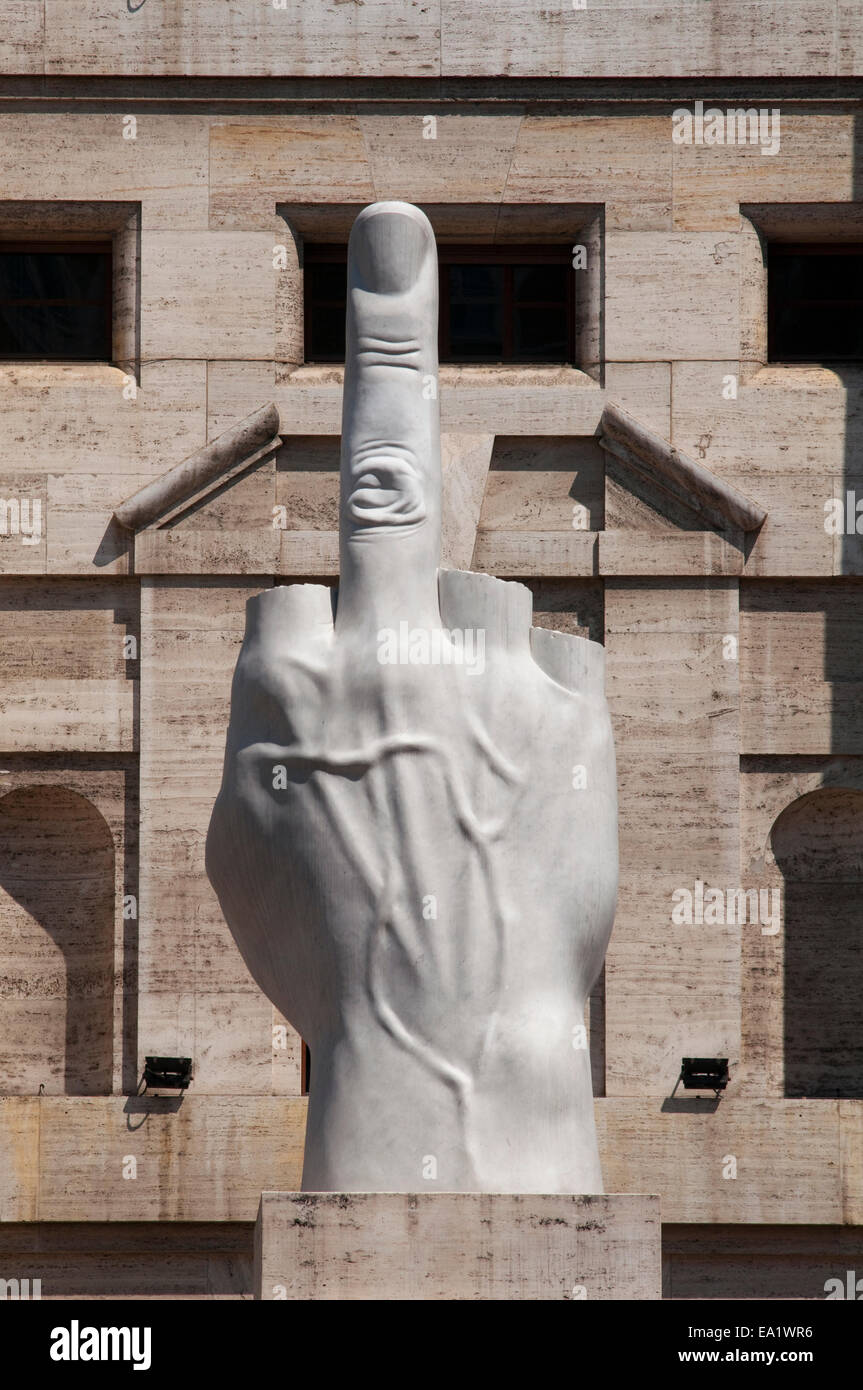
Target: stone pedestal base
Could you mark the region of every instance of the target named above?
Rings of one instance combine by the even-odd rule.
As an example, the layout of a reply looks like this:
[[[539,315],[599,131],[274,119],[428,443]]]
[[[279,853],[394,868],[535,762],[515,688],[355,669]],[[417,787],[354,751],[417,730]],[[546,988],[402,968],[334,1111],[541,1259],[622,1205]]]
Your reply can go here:
[[[431,1192],[413,1194],[263,1192],[255,1235],[255,1297],[267,1300],[444,1300],[657,1299],[661,1298],[660,1204],[659,1196],[488,1194]]]

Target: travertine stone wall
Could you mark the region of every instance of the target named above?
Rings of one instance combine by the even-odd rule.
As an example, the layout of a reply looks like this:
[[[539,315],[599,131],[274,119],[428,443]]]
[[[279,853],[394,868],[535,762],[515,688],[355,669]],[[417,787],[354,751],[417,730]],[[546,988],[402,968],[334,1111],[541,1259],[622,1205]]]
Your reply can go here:
[[[766,158],[748,149],[673,146],[669,113],[635,103],[625,112],[439,114],[436,141],[424,141],[419,111],[244,116],[139,111],[135,139],[125,139],[122,112],[0,114],[6,208],[24,199],[140,204],[140,378],[132,398],[126,373],[109,367],[7,366],[0,369],[0,436],[10,485],[24,476],[43,500],[46,533],[39,547],[2,537],[3,568],[91,577],[129,567],[129,545],[109,525],[112,508],[142,483],[274,396],[287,440],[268,493],[261,473],[248,477],[173,530],[140,536],[135,547],[147,629],[141,705],[144,851],[141,1050],[193,1051],[200,1086],[276,1088],[264,1006],[240,964],[201,875],[201,845],[217,777],[229,678],[240,634],[242,595],[274,574],[334,574],[335,472],[342,372],[297,365],[301,358],[300,255],[278,206],[355,207],[374,197],[410,196],[432,205],[471,203],[471,228],[489,206],[491,234],[507,209],[577,205],[602,205],[604,385],[573,369],[443,368],[440,385],[444,428],[461,441],[495,438],[471,563],[505,574],[606,581],[605,622],[619,739],[625,875],[608,979],[610,1093],[626,1094],[646,1047],[651,1087],[664,1091],[682,1052],[739,1052],[738,934],[670,928],[672,888],[737,874],[737,667],[722,656],[722,637],[736,634],[736,592],[730,579],[744,562],[733,544],[681,534],[662,516],[639,511],[626,487],[610,487],[591,437],[609,398],[770,508],[770,519],[745,561],[742,663],[743,750],[760,755],[829,750],[836,731],[836,699],[847,699],[848,751],[853,751],[853,689],[824,675],[816,609],[807,610],[805,642],[789,644],[782,613],[797,604],[797,588],[775,610],[749,604],[748,575],[831,577],[854,562],[823,530],[823,501],[842,477],[856,427],[854,375],[794,368],[753,370],[753,223],[735,211],[742,204],[848,200],[854,193],[853,123],[842,111],[791,108],[782,136],[793,157]],[[133,747],[133,682],[53,690],[44,672],[41,747]],[[181,590],[154,582],[165,569],[222,573],[190,587],[188,613],[163,628],[161,597]],[[806,682],[782,676],[782,647],[805,649]],[[236,597],[231,630],[210,630],[207,605]],[[6,747],[32,746],[30,711],[7,724]],[[274,503],[287,508],[283,534],[267,523]],[[574,507],[583,507],[594,536],[572,528]],[[834,621],[846,621],[848,604],[824,596]],[[738,399],[725,399],[722,382],[740,372]],[[276,244],[286,245],[287,267],[272,266]],[[668,846],[668,805],[675,806],[673,848]],[[46,399],[61,427],[45,430]]]
[[[636,0],[608,0],[601,6],[547,8],[537,1],[482,0],[468,11],[455,1],[365,0],[363,17],[331,0],[308,6],[297,0],[251,8],[240,0],[190,0],[168,9],[143,0],[131,12],[103,0],[81,0],[71,11],[64,0],[11,0],[0,54],[5,72],[154,75],[164,73],[245,76],[280,74],[406,78],[487,74],[520,76],[733,75],[764,72],[806,75],[849,74],[859,70],[861,39],[860,15],[851,0],[827,0],[814,12],[807,0],[783,0],[780,24],[774,7],[731,0],[716,11],[681,0],[666,0],[646,14]],[[766,29],[770,37],[769,59],[764,54]]]
[[[0,741],[4,752],[132,752],[135,747],[135,699],[138,670],[138,593],[136,584],[118,579],[93,583],[79,578],[55,579],[0,578]],[[0,538],[0,556],[20,538],[10,535]]]
[[[195,1093],[300,1093],[299,1056],[294,1036],[248,975],[204,873],[204,845],[209,818],[221,779],[232,675],[244,631],[246,600],[267,586],[236,580],[149,578],[142,581],[140,955],[138,1032],[140,1068],[145,1054],[192,1056],[195,1064]]]
[[[863,753],[863,725],[861,721],[863,630],[863,591],[855,581],[757,582],[744,585],[741,607],[741,670],[744,692],[741,751],[746,754],[846,755]]]
[[[279,207],[320,208],[318,238],[331,238],[359,206],[374,198],[412,196],[431,208],[470,206],[464,225],[479,237],[485,208],[488,237],[561,236],[561,208],[602,208],[604,385],[573,369],[443,368],[440,385],[443,426],[452,432],[588,437],[594,432],[607,397],[768,507],[771,516],[746,563],[750,575],[857,573],[860,547],[824,533],[823,500],[851,474],[859,429],[858,373],[764,366],[755,324],[763,321],[763,271],[755,228],[767,203],[794,206],[801,235],[826,236],[823,208],[847,209],[858,182],[853,116],[830,103],[781,101],[782,145],[775,158],[745,146],[673,145],[670,97],[663,111],[652,102],[558,116],[519,108],[475,115],[437,110],[437,139],[423,140],[423,112],[405,103],[394,111],[237,115],[136,109],[135,139],[125,139],[124,111],[0,112],[1,226],[27,231],[20,205],[30,206],[31,233],[44,229],[37,204],[65,207],[68,224],[83,228],[97,205],[140,207],[135,396],[130,396],[128,362],[118,367],[0,364],[0,438],[5,474],[26,475],[43,499],[44,537],[39,546],[0,545],[5,572],[87,573],[128,567],[127,551],[108,523],[115,504],[271,397],[277,401],[286,435],[339,432],[341,370],[302,366],[301,254]],[[505,217],[522,210],[530,220],[508,235]],[[737,399],[723,394],[726,377],[739,376]],[[45,399],[62,427],[45,430]],[[274,269],[274,247],[285,247],[285,268]],[[571,14],[570,23],[591,23],[587,12]],[[573,213],[569,222],[584,229],[586,213]],[[128,25],[146,19],[148,2]]]
[[[303,240],[343,240],[358,208],[376,198],[411,198],[427,208],[441,238],[503,243],[537,239],[587,244],[592,268],[579,287],[586,355],[578,367],[441,367],[447,560],[530,583],[538,622],[605,641],[619,765],[622,868],[620,907],[605,974],[590,1003],[591,1053],[608,1190],[660,1192],[665,1220],[739,1229],[709,1269],[680,1238],[670,1257],[671,1292],[730,1289],[761,1256],[742,1236],[745,1225],[862,1223],[863,1100],[788,1096],[787,1007],[805,985],[823,1010],[837,976],[819,969],[814,926],[798,978],[786,990],[789,942],[754,925],[673,923],[672,893],[695,886],[788,891],[770,836],[788,808],[811,793],[859,794],[860,539],[826,532],[824,501],[862,484],[861,371],[766,365],[764,236],[860,239],[860,146],[847,76],[861,69],[863,21],[851,0],[786,0],[763,55],[774,5],[670,3],[650,8],[620,0],[581,10],[500,3],[246,5],[238,0],[144,1],[134,14],[107,0],[9,0],[0,37],[0,71],[48,79],[42,96],[0,109],[0,237],[108,230],[123,264],[113,366],[0,363],[0,498],[41,504],[41,535],[0,534],[0,787],[26,791],[33,834],[16,859],[28,874],[79,794],[105,819],[114,852],[111,945],[100,938],[112,1000],[92,1029],[99,1096],[64,1096],[68,1015],[62,950],[19,885],[0,905],[29,951],[1,973],[43,982],[11,1005],[10,1097],[0,1108],[0,1218],[17,1221],[253,1221],[261,1189],[299,1185],[303,1119],[299,1042],[249,979],[203,873],[203,840],[220,775],[231,678],[249,594],[296,577],[335,581],[341,368],[303,363]],[[767,509],[767,524],[748,539],[658,503],[596,446],[607,400]],[[131,537],[110,521],[116,505],[269,400],[280,409],[282,449],[173,525]],[[736,86],[733,102],[781,107],[781,151],[672,144],[671,111],[712,93],[674,82],[701,74],[832,77],[830,84],[763,97],[760,77]],[[183,1102],[132,1099],[145,1053],[192,1055],[196,1079]],[[722,1102],[671,1093],[682,1055],[728,1055],[733,1082]],[[194,1249],[177,1279],[213,1292]],[[853,887],[836,909],[847,935],[858,931]],[[193,85],[208,73],[255,80],[228,90]],[[788,1262],[816,1259],[801,1233]],[[122,655],[123,635],[140,639],[140,661]],[[274,105],[267,74],[289,78]],[[139,1162],[137,1183],[121,1177],[126,1156]],[[136,916],[123,918],[123,894],[137,895]],[[459,105],[460,78],[481,79]],[[60,93],[63,73],[84,84]]]
[[[138,806],[137,760],[132,754],[4,754],[0,781],[0,1070],[3,1094],[74,1094],[118,1092],[136,1085],[137,942]]]
[[[9,1097],[0,1108],[0,1221],[141,1220],[253,1220],[262,1190],[300,1188],[306,1100],[298,1097],[210,1096],[190,1092],[181,1100],[140,1097]],[[663,1220],[671,1223],[829,1225],[862,1225],[863,1132],[858,1101],[725,1098],[679,1096],[678,1100],[601,1098],[595,1104],[606,1189],[635,1193],[649,1186],[661,1197]],[[135,1182],[122,1178],[123,1163],[131,1155],[137,1162]],[[737,1179],[727,1178],[731,1158],[737,1160]]]
[[[88,1222],[4,1223],[0,1228],[0,1267],[22,1271],[19,1278],[29,1280],[29,1297],[46,1300],[73,1299],[252,1299],[254,1224],[241,1222],[195,1223],[173,1222]],[[36,1295],[34,1281],[41,1281]]]
[[[252,1222],[80,1223],[6,1223],[0,1230],[0,1264],[22,1270],[22,1279],[41,1280],[40,1293],[43,1300],[67,1297],[88,1298],[252,1299],[254,1295],[254,1226]],[[664,1298],[824,1299],[827,1281],[838,1277],[845,1287],[848,1269],[859,1270],[863,1261],[861,1233],[853,1227],[832,1226],[732,1225],[710,1227],[708,1237],[698,1225],[664,1224],[662,1231],[663,1272],[662,1289]]]
[[[860,1029],[848,1023],[849,1009],[856,1017],[858,1005],[848,1000],[853,992],[859,997],[856,969],[859,907],[856,812],[863,789],[863,768],[858,757],[747,756],[741,760],[741,882],[780,896],[784,929],[776,934],[745,930],[742,941],[742,1053],[738,1081],[739,1094],[780,1096],[799,1093],[799,1079],[794,1090],[793,1061],[801,1059],[800,1042],[808,1038],[815,1044],[801,1055],[815,1061],[826,1050],[833,1060],[824,1079],[850,1098],[860,1093],[860,1071],[855,1053]],[[813,892],[799,868],[800,856],[788,855],[788,827],[802,826],[805,840],[816,850],[820,844],[829,854],[828,880]],[[847,1099],[848,1115],[860,1109],[859,1100]],[[788,919],[788,882],[792,885],[792,914]],[[807,880],[818,884],[817,873]],[[836,1065],[841,1075],[830,1075]]]
[[[740,1050],[740,927],[673,922],[674,893],[681,888],[695,895],[695,881],[724,890],[737,877],[739,697],[738,663],[733,657],[737,631],[737,584],[731,578],[675,581],[608,579],[605,583],[607,684],[615,735],[619,782],[621,879],[618,914],[606,965],[607,1095],[669,1095],[685,1055],[738,1058]]]
[[[663,1225],[663,1297],[675,1299],[793,1299],[820,1300],[837,1287],[827,1281],[839,1279],[844,1292],[848,1288],[848,1270],[859,1270],[863,1264],[861,1232],[853,1227],[713,1226],[706,1241],[704,1231],[695,1226]]]
[[[0,938],[3,943],[3,995],[0,1013],[0,1053],[4,1090],[13,1093],[104,1093],[111,1090],[113,1050],[114,848],[110,827],[90,801],[65,787],[42,785],[9,790],[0,800]]]

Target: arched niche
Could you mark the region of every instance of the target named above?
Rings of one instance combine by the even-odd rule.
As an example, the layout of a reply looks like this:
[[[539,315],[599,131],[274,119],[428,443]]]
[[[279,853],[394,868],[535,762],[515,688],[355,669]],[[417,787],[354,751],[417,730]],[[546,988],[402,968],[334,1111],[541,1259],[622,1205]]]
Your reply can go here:
[[[112,1088],[114,936],[114,847],[111,832],[101,813],[82,795],[57,785],[30,785],[11,791],[0,800],[0,1093],[36,1095],[42,1085],[46,1094],[109,1094]]]
[[[849,788],[825,788],[808,793],[790,805],[775,821],[771,834],[771,849],[784,880],[784,1025],[785,1095],[792,1097],[863,1097],[863,791]]]

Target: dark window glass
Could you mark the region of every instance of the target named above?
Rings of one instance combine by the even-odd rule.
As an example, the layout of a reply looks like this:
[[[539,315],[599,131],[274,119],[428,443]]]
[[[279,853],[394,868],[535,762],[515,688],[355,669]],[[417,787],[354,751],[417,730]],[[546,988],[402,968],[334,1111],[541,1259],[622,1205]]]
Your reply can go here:
[[[561,264],[540,266],[518,266],[514,272],[514,291],[516,302],[552,304],[564,302],[566,291],[567,268]]]
[[[863,360],[863,245],[806,245],[776,244],[770,247],[768,264],[769,360],[780,362],[834,362]]]
[[[308,337],[306,355],[308,360],[320,362],[343,361],[345,356],[345,302],[340,305],[316,304],[311,317],[311,332]]]
[[[345,305],[346,297],[346,261],[332,263],[315,263],[312,272],[314,297],[316,301]]]
[[[568,298],[569,269],[566,265],[516,266],[513,270],[513,353],[515,361],[568,361],[568,319],[565,311]]]
[[[510,247],[453,246],[444,244],[438,247],[440,274],[439,354],[442,363],[553,362],[574,362],[574,278],[569,247],[514,246]],[[305,258],[305,321],[306,361],[344,362],[344,323],[346,304],[346,249],[342,246],[308,246]]]
[[[0,357],[8,359],[92,360],[110,361],[112,356],[111,249],[109,244],[57,246],[0,243]]]
[[[449,310],[450,353],[442,360],[453,360],[453,353],[461,362],[479,359],[501,360],[503,352],[504,268],[500,266],[470,264],[445,266],[443,277],[444,300]]]
[[[306,248],[304,259],[304,316],[305,360],[309,362],[344,362],[345,351],[346,277],[346,248],[342,245],[322,245]]]

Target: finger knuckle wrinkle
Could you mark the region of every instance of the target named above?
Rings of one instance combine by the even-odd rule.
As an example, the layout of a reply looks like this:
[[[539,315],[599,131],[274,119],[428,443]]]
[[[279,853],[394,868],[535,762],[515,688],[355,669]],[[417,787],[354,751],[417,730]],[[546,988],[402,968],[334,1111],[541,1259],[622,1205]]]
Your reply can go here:
[[[414,340],[392,342],[379,338],[363,338],[359,340],[357,359],[361,368],[377,365],[400,366],[418,370],[420,365],[420,345]]]

